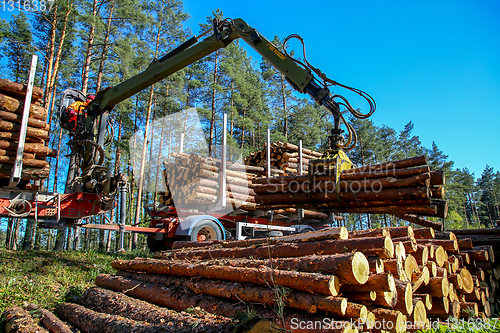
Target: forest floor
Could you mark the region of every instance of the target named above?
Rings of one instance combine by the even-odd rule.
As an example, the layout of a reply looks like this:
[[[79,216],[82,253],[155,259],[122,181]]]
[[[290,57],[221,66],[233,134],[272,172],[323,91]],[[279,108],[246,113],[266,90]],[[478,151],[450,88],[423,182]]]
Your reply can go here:
[[[29,302],[37,304],[46,309],[54,310],[59,303],[67,301],[71,302],[76,300],[87,287],[94,286],[94,279],[101,273],[112,274],[116,272],[111,266],[111,262],[116,259],[131,259],[139,256],[143,257],[149,254],[136,252],[119,254],[115,253],[106,254],[93,252],[59,251],[13,251],[0,249],[0,313],[10,306],[17,305],[23,306],[23,302]],[[0,327],[0,333],[3,333],[4,326],[1,322]]]

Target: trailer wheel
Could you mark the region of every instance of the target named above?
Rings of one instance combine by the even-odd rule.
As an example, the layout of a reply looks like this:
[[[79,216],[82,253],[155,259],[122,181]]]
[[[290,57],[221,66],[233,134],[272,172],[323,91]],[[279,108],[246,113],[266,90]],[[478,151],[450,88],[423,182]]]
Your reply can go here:
[[[223,240],[222,232],[219,226],[215,222],[208,220],[202,220],[196,224],[192,230],[190,241],[202,241],[219,240]]]

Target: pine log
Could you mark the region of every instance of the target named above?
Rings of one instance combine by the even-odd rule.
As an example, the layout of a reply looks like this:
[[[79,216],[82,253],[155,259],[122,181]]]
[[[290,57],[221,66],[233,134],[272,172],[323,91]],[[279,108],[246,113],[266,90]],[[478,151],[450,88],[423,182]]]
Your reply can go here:
[[[372,305],[370,306],[376,305],[381,306],[387,308],[393,308],[397,300],[397,293],[395,292],[376,292],[377,297],[374,301],[369,304],[366,304],[367,306]]]
[[[453,232],[449,231],[441,231],[435,233],[435,237],[436,239],[447,240],[457,240],[457,238],[456,236]]]
[[[422,226],[431,228],[438,231],[443,230],[443,226],[442,223],[436,222],[431,221],[417,216],[412,214],[396,214],[396,217],[409,221],[409,222],[417,224]]]
[[[15,96],[24,97],[27,91],[27,85],[20,83],[14,82],[7,79],[0,79],[0,92]],[[33,85],[32,90],[32,100],[35,101],[41,99],[43,95],[43,89],[40,88]]]
[[[19,138],[19,131],[13,131],[9,132],[1,131],[0,129],[0,139],[14,140],[18,140]],[[39,138],[35,138],[26,136],[25,139],[26,142],[29,143],[44,144],[45,141]]]
[[[404,268],[403,263],[400,258],[396,258],[398,259],[387,259],[383,260],[384,264],[384,268],[386,272],[389,272],[395,276],[399,279],[404,281],[408,279],[407,278]]]
[[[449,301],[447,297],[432,297],[432,308],[427,311],[427,313],[431,315],[443,317],[447,317],[449,312]]]
[[[34,153],[38,156],[44,157],[48,156],[49,157],[57,157],[57,149],[51,149],[47,147],[43,144],[31,143],[25,143],[24,151],[28,153]],[[13,141],[5,140],[0,140],[0,149],[3,149],[13,151],[17,151],[18,143]]]
[[[372,237],[391,236],[390,232],[385,228],[375,228],[377,229],[361,230],[357,230],[349,231],[348,234],[348,238],[355,238]]]
[[[472,293],[474,289],[474,285],[472,276],[468,270],[464,268],[458,270],[458,274],[461,276],[463,284],[463,288],[462,288],[467,294]]]
[[[48,140],[49,136],[47,130],[34,127],[28,126],[26,132],[26,136],[31,137],[38,138],[44,140]],[[20,130],[20,126],[21,125],[10,122],[4,120],[0,120],[0,131],[5,132],[19,132]]]
[[[22,115],[21,115],[14,113],[0,110],[0,119],[2,119],[10,122],[21,123],[22,121]],[[50,129],[48,124],[44,121],[39,120],[32,118],[28,118],[28,126],[30,126],[48,131]]]
[[[490,261],[489,254],[490,253],[486,250],[478,250],[475,246],[473,250],[466,250],[461,252],[466,253],[469,255],[469,256],[471,260],[478,261],[482,261],[486,262]]]
[[[5,95],[0,93],[0,110],[8,112],[12,112],[18,114],[23,114],[24,104],[24,99],[21,99]],[[42,107],[35,104],[31,104],[29,116],[32,118],[37,119],[42,121],[46,121],[47,117],[47,110]]]
[[[347,213],[358,213],[381,214],[418,214],[430,216],[438,216],[439,213],[436,206],[432,205],[428,206],[415,206],[409,207],[395,206],[375,207],[371,207],[355,208],[345,207],[339,210],[339,211]],[[318,203],[317,207],[322,209],[324,205]]]
[[[275,305],[278,300],[282,301],[284,306],[288,308],[293,308],[314,314],[318,309],[337,316],[344,316],[347,304],[347,299],[340,297],[335,297],[320,295],[312,295],[307,293],[293,292],[290,290],[280,290],[272,288],[224,281],[210,280],[195,278],[187,279],[160,275],[123,272],[117,272],[120,276],[135,280],[161,285],[166,287],[177,288],[181,287],[194,293],[207,295],[230,300],[247,302],[253,304],[260,304]]]
[[[406,325],[407,317],[399,311],[392,310],[380,308],[371,308],[370,310],[375,316],[377,321],[382,323],[386,322],[387,326],[381,329],[391,332],[395,332],[398,333],[406,331]]]
[[[17,156],[17,151],[13,151],[9,150],[0,149],[0,156]],[[35,154],[25,153],[23,153],[23,158],[26,159],[35,159]]]
[[[28,333],[33,332],[48,333],[48,331],[38,325],[28,312],[20,307],[16,306],[12,306],[4,311],[2,315],[2,323],[4,323],[5,331],[7,333],[19,333],[23,332]]]
[[[437,246],[434,252],[434,256],[436,264],[440,267],[444,267],[443,266],[447,259],[447,255],[446,252],[443,247],[439,245],[440,246]]]
[[[49,165],[50,164],[46,161],[39,160],[35,159],[27,159],[23,158],[23,166],[25,166],[31,168],[38,168],[42,169],[48,167]],[[16,158],[12,156],[0,156],[0,163],[3,164],[14,164]]]
[[[419,244],[426,244],[430,243],[434,245],[442,246],[445,251],[452,253],[457,253],[459,249],[457,240],[451,240],[431,239],[420,239],[416,241]]]
[[[414,293],[413,296],[414,303],[416,301],[422,301],[425,305],[426,309],[429,310],[433,307],[432,298],[429,294],[420,294]]]
[[[394,255],[394,246],[390,237],[375,237],[371,238],[361,238],[340,240],[329,240],[313,242],[290,243],[271,245],[254,246],[246,248],[215,249],[209,252],[202,249],[197,249],[186,251],[173,250],[168,252],[159,253],[155,254],[155,258],[162,259],[188,259],[237,258],[252,257],[256,259],[297,257],[309,255],[322,255],[343,253],[356,250],[367,255],[377,255],[383,258],[392,258]]]
[[[367,304],[372,304],[374,300],[378,297],[375,291],[371,291],[369,292],[360,292],[346,293],[342,293],[342,296],[348,299],[350,301],[348,302]]]
[[[320,230],[286,236],[281,236],[275,237],[243,240],[231,241],[214,241],[204,242],[182,241],[176,241],[173,245],[172,249],[180,249],[184,248],[216,246],[222,248],[245,247],[260,244],[273,244],[285,242],[294,242],[315,241],[331,239],[348,239],[348,230],[344,227],[338,227],[336,228],[326,228]]]
[[[401,260],[403,263],[406,258],[406,250],[402,242],[396,242],[395,245],[395,257]]]
[[[133,320],[146,322],[155,325],[168,325],[172,332],[181,332],[194,330],[192,332],[225,332],[229,333],[233,332],[237,325],[237,322],[225,317],[213,315],[208,312],[197,314],[197,311],[191,311],[189,314],[184,312],[178,312],[127,296],[123,294],[100,288],[94,287],[86,289],[81,297],[80,302],[83,306],[95,311],[112,315],[118,315]]]
[[[357,193],[344,191],[338,192],[333,191],[285,193],[261,194],[256,194],[255,198],[257,203],[264,205],[272,205],[284,203],[290,204],[291,203],[328,203],[328,207],[339,207],[346,206],[346,202],[373,201],[410,200],[416,200],[429,198],[429,188],[424,186],[417,187],[384,188],[377,192],[373,191],[359,192]]]
[[[354,173],[371,171],[372,172],[383,170],[401,169],[405,168],[409,168],[422,165],[428,165],[428,161],[427,156],[423,155],[419,156],[401,160],[388,162],[377,164],[355,168],[351,169],[346,172],[350,173]]]
[[[408,254],[403,263],[405,273],[407,277],[411,280],[412,277],[414,272],[419,273],[420,271],[418,264],[415,258],[410,254]]]
[[[41,315],[41,321],[46,328],[51,332],[64,333],[72,333],[71,329],[69,328],[67,324],[62,321],[51,312],[45,309],[41,308],[35,304],[31,303],[26,306],[26,310],[30,311],[32,313],[36,313]]]
[[[431,199],[431,205],[436,206],[437,210],[437,213],[434,215],[428,215],[430,216],[439,217],[444,219],[447,217],[448,209],[448,205],[447,201],[444,200],[434,199],[435,198]]]
[[[417,247],[417,250],[413,253],[412,254],[419,266],[420,265],[426,266],[428,261],[429,255],[429,249],[427,246],[419,244]],[[429,229],[432,230],[434,229]]]
[[[457,319],[460,317],[460,311],[461,311],[459,302],[458,301],[454,301],[450,303],[449,312],[450,315]]]
[[[342,284],[340,290],[342,293],[347,292],[347,293],[362,292],[367,292],[375,290],[380,291],[395,291],[395,281],[391,273],[386,273],[381,273],[370,275],[365,284]],[[347,283],[351,283],[348,280]]]
[[[30,180],[35,180],[48,178],[50,170],[48,167],[42,169],[36,168],[28,168],[23,166],[22,174],[21,175],[21,179]],[[0,177],[5,178],[3,177],[8,178],[11,176],[12,168],[12,164],[0,164]]]
[[[427,269],[428,268],[430,275],[430,277],[436,277],[437,275],[437,266],[436,262],[432,261],[428,261],[426,265]]]
[[[344,317],[355,319],[362,321],[366,321],[368,317],[368,312],[366,306],[359,304],[348,302],[347,303],[346,309]]]
[[[393,309],[400,311],[406,315],[411,315],[413,310],[413,292],[411,283],[405,281],[401,281],[396,279],[395,281],[396,293],[396,302]]]
[[[473,243],[471,238],[462,238],[464,239],[460,239],[456,240],[458,241],[459,250],[462,251],[469,250],[473,250]],[[470,260],[470,257],[469,258]]]
[[[370,273],[373,274],[383,273],[385,271],[384,267],[384,263],[382,259],[378,257],[374,256],[368,256],[367,258],[370,268]]]
[[[413,299],[413,308],[412,313],[413,313],[411,322],[413,324],[411,328],[414,330],[420,330],[424,329],[426,325],[427,313],[426,307],[423,301],[419,300]]]
[[[168,288],[155,284],[148,283],[123,277],[100,274],[95,281],[96,285],[100,287],[124,293],[129,296],[154,304],[172,309],[178,311],[184,311],[190,308],[194,308],[199,307],[208,312],[229,317],[235,316],[237,314],[245,311],[245,306],[209,296],[192,293],[185,290]]]
[[[479,312],[478,308],[478,304],[474,302],[461,302],[460,304],[459,302],[460,308],[460,317],[469,318],[467,317],[477,318]]]
[[[398,243],[396,242],[401,242],[405,248],[405,252],[408,254],[413,253],[417,250],[417,245],[416,241],[414,237],[401,237],[397,238],[393,238],[393,242]]]
[[[99,332],[104,333],[133,332],[149,333],[164,332],[175,332],[174,330],[170,330],[166,327],[159,325],[153,325],[140,321],[136,321],[116,315],[105,314],[93,311],[77,304],[69,303],[61,303],[58,307],[58,313],[61,317],[72,325],[76,327],[83,333],[91,333],[96,332],[97,327]]]
[[[431,187],[431,194],[432,198],[434,198],[444,200],[445,196],[445,192],[444,187]]]
[[[445,173],[441,170],[435,170],[430,172],[431,178],[431,185],[436,185],[434,186],[441,185],[445,185]]]
[[[428,227],[424,227],[422,228],[414,228],[413,230],[415,239],[430,239],[435,238],[435,232],[433,228]]]
[[[166,262],[162,260],[137,258],[130,261],[116,260],[112,262],[112,267],[118,270],[125,270],[177,276],[184,276],[191,277],[198,276],[210,279],[222,280],[245,283],[252,283],[260,285],[276,285],[286,287],[300,291],[326,295],[338,296],[338,280],[336,277],[313,273],[283,271],[279,270],[274,270],[267,267],[253,268],[236,267],[214,266],[216,265],[209,266],[202,263],[197,264],[174,262]]]
[[[436,277],[434,278],[430,278],[429,283],[426,285],[421,285],[418,290],[419,293],[427,293],[431,295],[433,297],[447,297],[449,292],[449,283],[447,279],[447,278],[440,277]]]

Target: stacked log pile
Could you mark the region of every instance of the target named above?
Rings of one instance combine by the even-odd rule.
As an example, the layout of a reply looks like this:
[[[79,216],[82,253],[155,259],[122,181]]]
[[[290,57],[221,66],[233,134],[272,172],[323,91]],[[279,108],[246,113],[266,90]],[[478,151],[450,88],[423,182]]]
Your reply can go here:
[[[0,178],[10,178],[13,163],[14,164],[17,152],[18,142],[26,92],[26,86],[22,84],[3,79],[0,79]],[[32,102],[30,108],[26,138],[24,150],[22,179],[29,180],[47,178],[49,173],[49,164],[46,160],[46,156],[53,157],[57,156],[57,151],[46,146],[49,138],[49,126],[47,123],[47,110],[40,105],[40,100],[44,92],[39,88],[33,86]]]
[[[342,171],[338,177],[334,170],[312,175],[294,176],[282,176],[267,178],[254,178],[253,182],[256,202],[260,209],[277,209],[301,207],[307,209],[313,208],[348,213],[363,213],[414,214],[439,217],[446,217],[447,211],[447,204],[444,200],[444,188],[445,178],[443,172],[430,170],[425,155],[413,158],[362,167]]]
[[[306,234],[254,240],[205,242],[181,242],[170,251],[158,253],[154,259],[138,258],[126,261],[118,260],[111,264],[119,272],[115,275],[99,275],[95,282],[100,287],[179,311],[193,306],[225,317],[248,311],[249,306],[260,318],[269,318],[284,328],[293,329],[294,321],[329,320],[344,328],[337,330],[345,333],[355,327],[360,331],[378,331],[374,325],[385,321],[385,330],[393,332],[412,331],[428,327],[431,320],[446,321],[450,316],[459,318],[491,316],[497,280],[494,274],[488,275],[482,267],[492,263],[487,249],[473,247],[470,242],[458,242],[450,232],[436,232],[431,228],[413,229],[409,226],[347,232],[344,228],[331,228]],[[317,326],[309,332],[322,332]]]
[[[163,205],[194,208],[198,205],[207,205],[216,203],[220,196],[220,177],[221,161],[216,159],[204,157],[195,154],[174,153],[170,154],[176,161],[164,163],[164,176],[167,190],[160,194],[159,201]],[[255,193],[253,189],[252,179],[261,177],[266,173],[264,167],[252,166],[229,162],[226,169],[227,193],[226,205],[230,207],[254,211],[258,208],[255,202]],[[285,217],[298,214],[296,208],[275,209],[276,218],[279,219],[281,215]],[[304,211],[304,218],[326,219],[329,215],[309,209]],[[284,174],[283,170],[272,169],[272,174],[277,175]]]
[[[299,147],[290,143],[277,142],[271,144],[270,150],[271,154],[271,166],[284,171],[288,174],[297,174],[299,170]],[[265,147],[263,149],[249,155],[245,160],[245,165],[254,166],[266,167],[266,151]],[[322,157],[322,153],[303,148],[302,151],[302,162],[304,174],[307,174],[309,162],[310,160],[314,160]]]

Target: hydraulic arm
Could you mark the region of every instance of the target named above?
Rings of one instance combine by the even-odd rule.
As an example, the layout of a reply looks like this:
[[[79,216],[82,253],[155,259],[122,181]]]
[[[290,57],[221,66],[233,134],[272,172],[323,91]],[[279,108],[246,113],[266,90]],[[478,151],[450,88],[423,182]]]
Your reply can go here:
[[[322,73],[307,62],[304,49],[304,63],[293,58],[287,53],[280,50],[267,39],[241,19],[228,19],[222,20],[214,19],[212,28],[195,37],[188,40],[166,55],[158,59],[154,59],[146,70],[116,86],[98,93],[95,98],[86,108],[87,117],[84,131],[74,134],[74,140],[81,143],[78,153],[81,157],[80,167],[83,173],[92,173],[96,163],[92,153],[102,148],[106,132],[107,116],[114,106],[144,89],[212,53],[219,49],[224,48],[236,39],[241,38],[284,75],[287,80],[298,92],[310,95],[316,102],[330,110],[334,118],[334,125],[330,139],[330,148],[335,150],[350,149],[356,144],[355,133],[351,126],[345,121],[340,110],[340,105],[345,106],[351,113],[360,118],[365,118],[371,115],[375,109],[375,103],[370,96],[359,90],[347,87],[329,79]],[[353,109],[345,98],[339,95],[332,95],[327,86],[336,85],[349,89],[366,98],[371,107],[369,113],[363,115]],[[349,136],[345,143],[340,127],[341,123],[345,123]],[[297,38],[303,43],[301,38],[295,34],[286,39],[285,45],[290,38]]]

